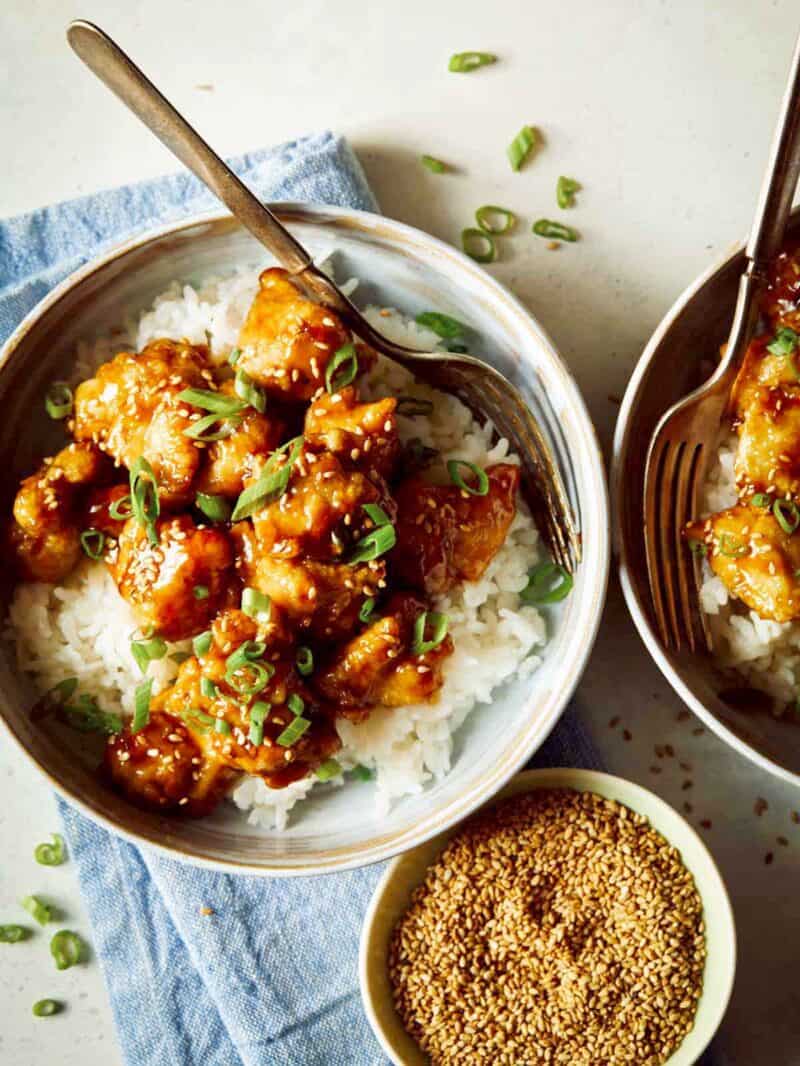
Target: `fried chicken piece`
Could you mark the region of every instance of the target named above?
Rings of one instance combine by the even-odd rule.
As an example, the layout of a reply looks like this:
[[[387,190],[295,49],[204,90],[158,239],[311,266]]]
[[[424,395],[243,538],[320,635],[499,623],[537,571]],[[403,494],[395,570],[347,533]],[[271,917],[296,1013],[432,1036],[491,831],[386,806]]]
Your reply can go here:
[[[761,300],[761,310],[775,328],[786,327],[800,333],[800,249],[795,241],[783,250],[770,265],[768,285]]]
[[[118,538],[121,534],[125,524],[126,518],[115,518],[111,513],[111,508],[130,495],[130,484],[118,484],[109,487],[94,489],[89,493],[85,508],[85,528],[98,530],[110,537]],[[130,513],[128,508],[124,513]]]
[[[427,609],[425,602],[410,594],[400,592],[390,598],[382,615],[365,629],[336,650],[312,680],[315,690],[340,709],[340,713],[350,717],[364,717],[373,705],[400,706],[432,701],[442,686],[442,663],[453,651],[453,640],[447,635],[435,648],[421,654],[413,654],[414,625]]]
[[[397,401],[394,397],[386,397],[371,403],[359,403],[357,390],[353,385],[332,394],[324,393],[313,401],[307,409],[305,421],[305,438],[307,446],[315,450],[325,449],[341,457],[366,474],[388,479],[392,476],[400,451],[395,412]]]
[[[52,458],[45,459],[37,472],[22,481],[14,501],[10,540],[22,577],[27,580],[55,583],[66,577],[81,558],[80,534],[84,527],[82,516],[83,503],[92,486],[108,480],[111,474],[111,464],[93,444],[73,442]]]
[[[306,299],[292,282],[284,269],[270,267],[260,275],[260,287],[240,332],[238,343],[241,353],[237,366],[268,391],[294,401],[308,401],[325,383],[325,369],[336,352],[351,341],[351,335],[335,313]]]
[[[100,367],[95,376],[81,383],[75,391],[73,433],[77,440],[91,440],[129,470],[142,455],[150,463],[156,476],[162,505],[179,505],[191,499],[193,479],[199,466],[201,450],[184,432],[192,425],[193,409],[178,399],[179,392],[188,387],[208,388],[212,381],[206,348],[163,339],[151,342],[139,354],[121,353]]]
[[[195,483],[195,490],[206,494],[236,497],[242,492],[246,480],[253,477],[263,464],[263,460],[279,445],[285,428],[283,421],[271,414],[262,414],[250,406],[241,412],[241,420],[230,435],[220,440],[209,443],[205,451],[205,456]],[[230,380],[221,384],[218,391],[224,395],[235,396],[234,382]]]
[[[731,592],[762,618],[785,623],[800,617],[800,534],[787,534],[770,510],[740,504],[691,524],[686,529],[686,539],[702,544],[710,566]],[[790,508],[787,514],[791,518],[793,514]]]
[[[403,481],[395,491],[398,515],[396,524],[397,544],[391,556],[392,571],[400,580],[432,596],[443,594],[460,581],[475,581],[481,576],[504,542],[516,512],[516,497],[520,476],[519,467],[509,464],[498,464],[486,469],[489,484],[486,496],[469,495],[455,485],[440,486],[430,484],[416,476]]]
[[[234,559],[228,535],[219,529],[197,526],[188,514],[156,520],[158,544],[151,544],[145,527],[134,517],[126,522],[116,546],[107,553],[106,560],[122,596],[131,604],[143,628],[150,627],[167,640],[176,641],[202,632],[231,595],[238,595],[232,584]]]

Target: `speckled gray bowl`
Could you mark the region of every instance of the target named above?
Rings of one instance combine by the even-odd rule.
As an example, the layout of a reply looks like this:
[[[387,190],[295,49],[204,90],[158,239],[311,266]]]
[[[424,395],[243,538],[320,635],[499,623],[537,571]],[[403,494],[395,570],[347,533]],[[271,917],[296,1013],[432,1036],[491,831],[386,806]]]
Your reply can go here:
[[[518,302],[475,263],[447,245],[405,225],[375,215],[342,209],[281,204],[273,208],[315,253],[335,249],[340,274],[360,277],[357,302],[395,306],[408,314],[435,307],[469,323],[479,341],[472,349],[496,364],[520,385],[550,438],[582,524],[584,560],[571,595],[560,609],[550,613],[552,633],[541,667],[532,677],[507,683],[490,706],[478,707],[455,737],[452,771],[445,778],[397,804],[386,818],[373,817],[369,783],[350,783],[339,789],[323,789],[300,809],[286,833],[269,832],[248,825],[244,816],[227,803],[210,819],[193,821],[138,811],[103,787],[89,763],[68,752],[54,734],[31,721],[32,690],[5,653],[0,657],[0,712],[12,736],[58,790],[90,816],[130,838],[161,847],[175,857],[237,871],[269,875],[307,874],[359,866],[395,855],[446,829],[491,797],[532,754],[553,727],[579,679],[595,638],[604,599],[609,559],[608,511],[602,462],[591,422],[576,386],[545,333]],[[263,249],[227,214],[176,223],[134,239],[80,270],[46,297],[11,337],[0,356],[0,402],[5,413],[0,438],[4,514],[8,512],[15,482],[58,442],[57,433],[41,411],[46,384],[65,375],[77,341],[105,334],[127,315],[144,310],[174,279],[189,282],[264,263]]]

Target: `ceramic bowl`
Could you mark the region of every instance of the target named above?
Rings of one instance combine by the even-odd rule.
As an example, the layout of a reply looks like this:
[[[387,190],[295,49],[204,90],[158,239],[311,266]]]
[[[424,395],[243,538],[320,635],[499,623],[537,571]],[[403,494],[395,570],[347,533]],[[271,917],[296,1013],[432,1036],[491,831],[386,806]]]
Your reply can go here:
[[[743,244],[739,246],[695,281],[681,295],[663,319],[645,349],[626,389],[615,432],[612,473],[612,509],[623,591],[632,617],[648,650],[675,691],[703,722],[727,743],[767,771],[800,785],[800,747],[797,723],[770,715],[768,701],[746,700],[729,675],[719,671],[707,653],[666,652],[657,635],[648,582],[643,531],[643,497],[645,460],[649,442],[659,418],[671,405],[707,378],[711,362],[728,334],[739,278],[744,265]],[[800,231],[800,214],[794,213],[788,235],[796,237]]]
[[[592,792],[619,802],[642,815],[681,853],[682,860],[693,876],[704,907],[707,941],[707,954],[703,988],[693,1028],[664,1066],[693,1066],[722,1022],[732,991],[736,962],[736,936],[732,911],[725,885],[707,848],[687,822],[659,797],[634,783],[603,773],[565,768],[525,771],[514,777],[495,800],[541,788],[565,788]],[[427,1066],[429,1059],[405,1030],[393,1005],[387,965],[388,947],[392,930],[408,907],[413,890],[424,880],[425,873],[459,827],[455,827],[394,860],[376,887],[363,925],[359,961],[360,983],[365,1012],[384,1051],[395,1066]]]
[[[472,350],[492,361],[520,385],[550,439],[563,471],[582,528],[584,559],[570,597],[549,616],[552,631],[541,668],[529,679],[514,679],[499,692],[491,707],[477,708],[455,737],[452,771],[378,820],[372,812],[372,784],[353,782],[342,788],[325,788],[294,812],[292,824],[283,834],[254,827],[230,804],[223,804],[214,817],[194,821],[139,811],[104,788],[92,767],[75,758],[27,714],[35,695],[5,651],[0,651],[0,711],[13,737],[58,790],[87,814],[128,837],[165,849],[174,857],[255,874],[305,874],[354,867],[390,857],[438,833],[493,795],[538,747],[553,727],[580,677],[596,635],[606,587],[609,551],[608,514],[602,462],[593,428],[577,388],[550,341],[526,310],[479,266],[454,249],[408,226],[374,215],[343,209],[280,204],[274,210],[317,256],[335,249],[337,273],[361,278],[356,301],[393,306],[411,314],[434,307],[469,323],[478,339]],[[83,268],[47,296],[7,342],[0,360],[0,403],[5,414],[0,429],[3,513],[8,513],[16,482],[59,442],[59,432],[41,412],[46,383],[64,377],[79,339],[92,339],[144,308],[175,279],[191,283],[244,266],[256,271],[266,263],[264,249],[228,215],[217,215],[176,223],[137,238]]]

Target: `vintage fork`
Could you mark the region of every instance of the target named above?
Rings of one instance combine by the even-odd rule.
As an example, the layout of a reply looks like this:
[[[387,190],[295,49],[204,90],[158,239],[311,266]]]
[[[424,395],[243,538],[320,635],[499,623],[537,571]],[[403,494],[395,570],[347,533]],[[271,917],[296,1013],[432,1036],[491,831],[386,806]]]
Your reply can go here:
[[[472,356],[417,351],[392,342],[371,326],[352,303],[314,263],[308,253],[271,212],[246,187],[125,54],[101,29],[80,19],[71,23],[66,34],[72,48],[105,85],[187,166],[276,257],[292,276],[322,303],[337,312],[349,328],[378,351],[401,364],[430,385],[458,396],[476,413],[489,418],[500,435],[506,437],[522,459],[522,489],[538,527],[556,562],[572,573],[581,557],[580,537],[565,486],[547,440],[518,390],[493,367]]]
[[[795,51],[746,252],[746,266],[740,280],[733,321],[724,355],[710,379],[668,410],[660,420],[651,439],[646,463],[644,501],[644,530],[648,570],[654,613],[663,645],[680,650],[683,639],[694,652],[698,630],[707,646],[711,650],[711,635],[704,615],[697,602],[701,565],[699,557],[691,555],[682,535],[688,520],[699,512],[700,494],[711,452],[718,438],[721,423],[728,407],[731,389],[759,318],[758,297],[764,288],[770,263],[780,251],[800,170],[800,37]]]

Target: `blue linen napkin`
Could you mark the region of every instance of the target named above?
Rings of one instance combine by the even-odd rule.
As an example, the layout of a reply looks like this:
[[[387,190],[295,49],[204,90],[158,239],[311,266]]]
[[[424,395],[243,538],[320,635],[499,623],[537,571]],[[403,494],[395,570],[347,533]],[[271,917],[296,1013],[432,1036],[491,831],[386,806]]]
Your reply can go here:
[[[386,1062],[363,1014],[358,986],[357,953],[363,914],[383,866],[316,878],[269,880],[214,872],[173,861],[146,847],[138,848],[99,827],[59,799],[70,855],[75,862],[93,928],[93,945],[105,975],[126,1066],[377,1066]],[[181,174],[69,201],[0,223],[0,342],[51,288],[109,244],[160,223],[218,206],[213,196],[190,175]],[[233,167],[262,198],[314,201],[374,210],[377,206],[357,159],[343,140],[325,132],[275,148],[248,153],[232,161]],[[598,759],[573,711],[568,710],[531,765],[598,767]]]

